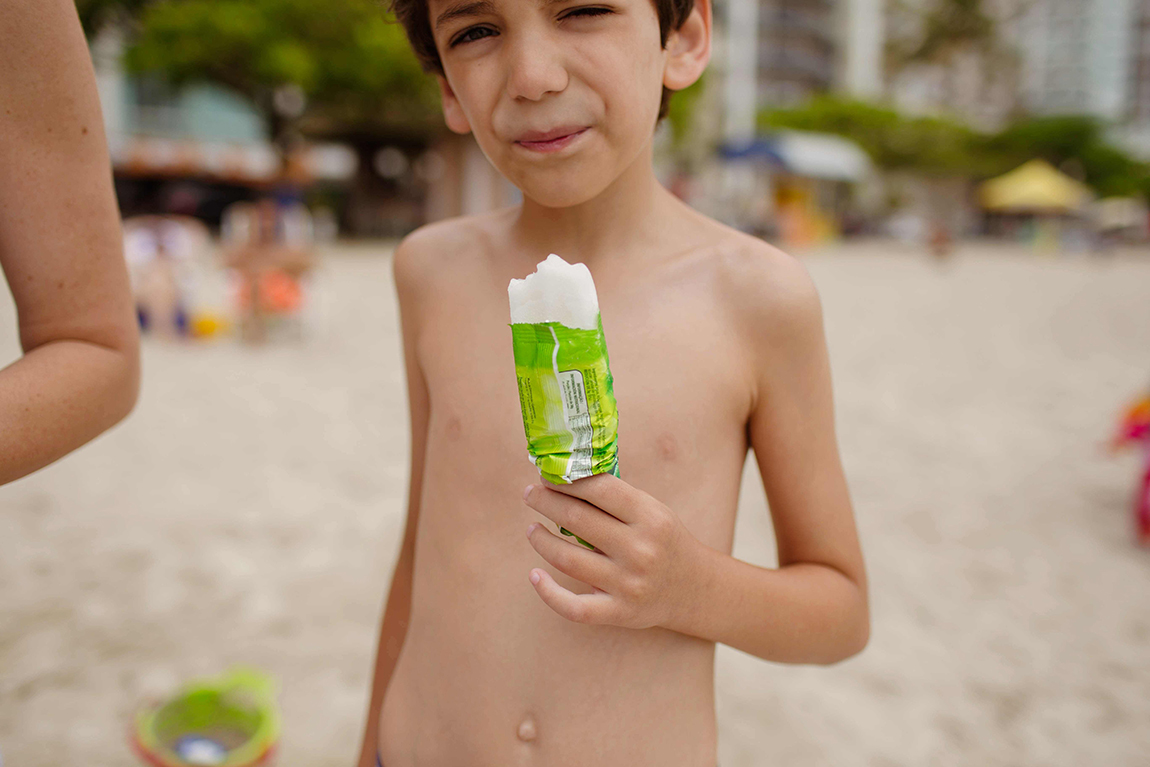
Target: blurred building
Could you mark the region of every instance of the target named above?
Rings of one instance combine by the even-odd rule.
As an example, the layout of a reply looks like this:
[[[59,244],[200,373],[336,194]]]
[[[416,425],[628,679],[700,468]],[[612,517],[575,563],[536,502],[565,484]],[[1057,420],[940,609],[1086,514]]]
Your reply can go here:
[[[1128,114],[1131,95],[1129,85],[1135,62],[1135,0],[1034,0],[1022,15],[1018,38],[1023,54],[1023,96],[1028,110],[1040,114],[1086,114],[1109,120],[1120,120]]]
[[[1128,86],[1130,97],[1128,108],[1128,116],[1131,121],[1137,123],[1150,124],[1150,0],[1137,0],[1135,6],[1130,71]]]
[[[840,89],[862,98],[878,97],[882,90],[883,0],[719,0],[715,6],[715,49],[710,69],[728,84],[726,99],[728,114],[758,108],[794,105],[818,94]],[[746,115],[732,117],[745,126],[734,133],[745,132]]]
[[[1146,160],[1150,160],[1150,0],[1133,0],[1134,6],[1128,69],[1127,93],[1128,99],[1124,125],[1115,131],[1115,137],[1128,149]]]
[[[884,94],[883,68],[885,37],[884,0],[843,0],[838,8],[841,45],[839,87],[850,96],[861,99],[878,99]]]
[[[1109,125],[1112,139],[1134,154],[1150,160],[1150,0],[1033,0],[1020,18],[1015,37],[1024,61],[1024,104],[1028,111],[1040,114],[1082,114],[1094,116]]]
[[[952,0],[900,0],[885,2],[883,8],[883,78],[885,95],[904,111],[915,114],[941,114],[950,116],[984,130],[995,130],[1010,118],[1021,106],[1020,81],[1020,55],[1015,40],[1019,14],[1030,0],[984,0],[978,3],[957,3]],[[940,38],[936,33],[939,25],[954,24],[965,28],[964,33],[951,39]]]
[[[758,100],[761,105],[787,105],[802,101],[811,95],[831,90],[839,73],[840,30],[835,0],[762,0],[759,4],[758,76]]]

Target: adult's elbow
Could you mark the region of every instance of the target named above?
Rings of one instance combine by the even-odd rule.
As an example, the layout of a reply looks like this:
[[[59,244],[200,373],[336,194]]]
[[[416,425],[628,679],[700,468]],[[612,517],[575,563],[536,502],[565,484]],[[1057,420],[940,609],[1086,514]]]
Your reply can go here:
[[[834,635],[835,639],[824,646],[824,654],[815,662],[819,665],[833,665],[846,660],[859,654],[869,645],[871,627],[868,607],[864,603],[860,605],[845,616]]]
[[[861,618],[857,620],[856,625],[852,633],[851,640],[847,646],[847,652],[843,659],[844,660],[859,654],[868,647],[871,630],[869,612],[864,610]]]
[[[125,419],[134,409],[139,397],[141,381],[141,358],[139,330],[133,315],[130,323],[122,323],[114,332],[109,334],[110,338],[102,344],[115,354],[114,373],[105,392],[105,411],[107,419],[104,429],[109,428]]]
[[[140,388],[141,367],[138,343],[134,348],[124,351],[123,373],[118,388],[118,394],[114,411],[115,417],[113,423],[118,423],[126,418],[134,409],[138,401]]]
[[[129,338],[122,349],[123,361],[123,373],[120,385],[117,423],[127,417],[134,409],[138,401],[141,382],[141,358],[138,327],[133,323]]]
[[[836,662],[848,659],[861,653],[869,643],[871,628],[869,610],[863,603],[851,618],[844,638],[841,655]]]

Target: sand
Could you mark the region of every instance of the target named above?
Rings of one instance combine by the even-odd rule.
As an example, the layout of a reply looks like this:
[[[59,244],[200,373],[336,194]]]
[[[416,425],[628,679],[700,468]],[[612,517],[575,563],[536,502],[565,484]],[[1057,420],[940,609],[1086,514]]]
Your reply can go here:
[[[1045,257],[1006,247],[964,246],[946,266],[885,242],[814,251],[805,258],[823,297],[836,386],[840,442],[862,533],[872,583],[873,635],[864,654],[831,668],[777,666],[720,646],[716,679],[723,767],[771,765],[1145,765],[1150,748],[1150,552],[1132,546],[1128,509],[1138,458],[1107,456],[1100,448],[1120,406],[1150,380],[1150,255],[1132,253],[1108,260]],[[407,466],[406,412],[387,245],[332,247],[315,286],[324,311],[307,341],[254,350],[226,342],[191,347],[146,342],[144,393],[128,422],[54,466],[0,490],[0,748],[6,767],[136,764],[123,737],[135,706],[189,676],[214,673],[236,662],[258,665],[279,677],[285,728],[279,765],[348,766],[359,746],[378,612],[400,541]],[[762,490],[752,464],[744,484],[734,555],[757,564],[773,564],[773,543]],[[0,362],[17,356],[13,315],[6,294],[0,307]]]

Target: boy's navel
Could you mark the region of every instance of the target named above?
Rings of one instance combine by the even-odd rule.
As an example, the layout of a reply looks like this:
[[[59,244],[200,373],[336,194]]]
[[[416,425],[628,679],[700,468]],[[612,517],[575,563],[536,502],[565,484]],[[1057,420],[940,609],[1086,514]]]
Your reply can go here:
[[[533,741],[537,735],[535,722],[533,718],[528,715],[519,726],[517,731],[517,735],[520,740],[526,742]]]

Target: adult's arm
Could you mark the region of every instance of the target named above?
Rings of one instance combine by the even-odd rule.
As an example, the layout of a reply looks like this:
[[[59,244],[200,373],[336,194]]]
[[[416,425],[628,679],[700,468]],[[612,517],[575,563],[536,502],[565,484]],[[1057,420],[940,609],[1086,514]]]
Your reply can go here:
[[[74,4],[69,0],[6,0],[0,3],[0,174],[0,264],[16,304],[23,356],[0,372],[0,485],[46,466],[100,434],[126,416],[136,402],[139,374],[138,333],[122,247],[122,237],[94,72]]]

